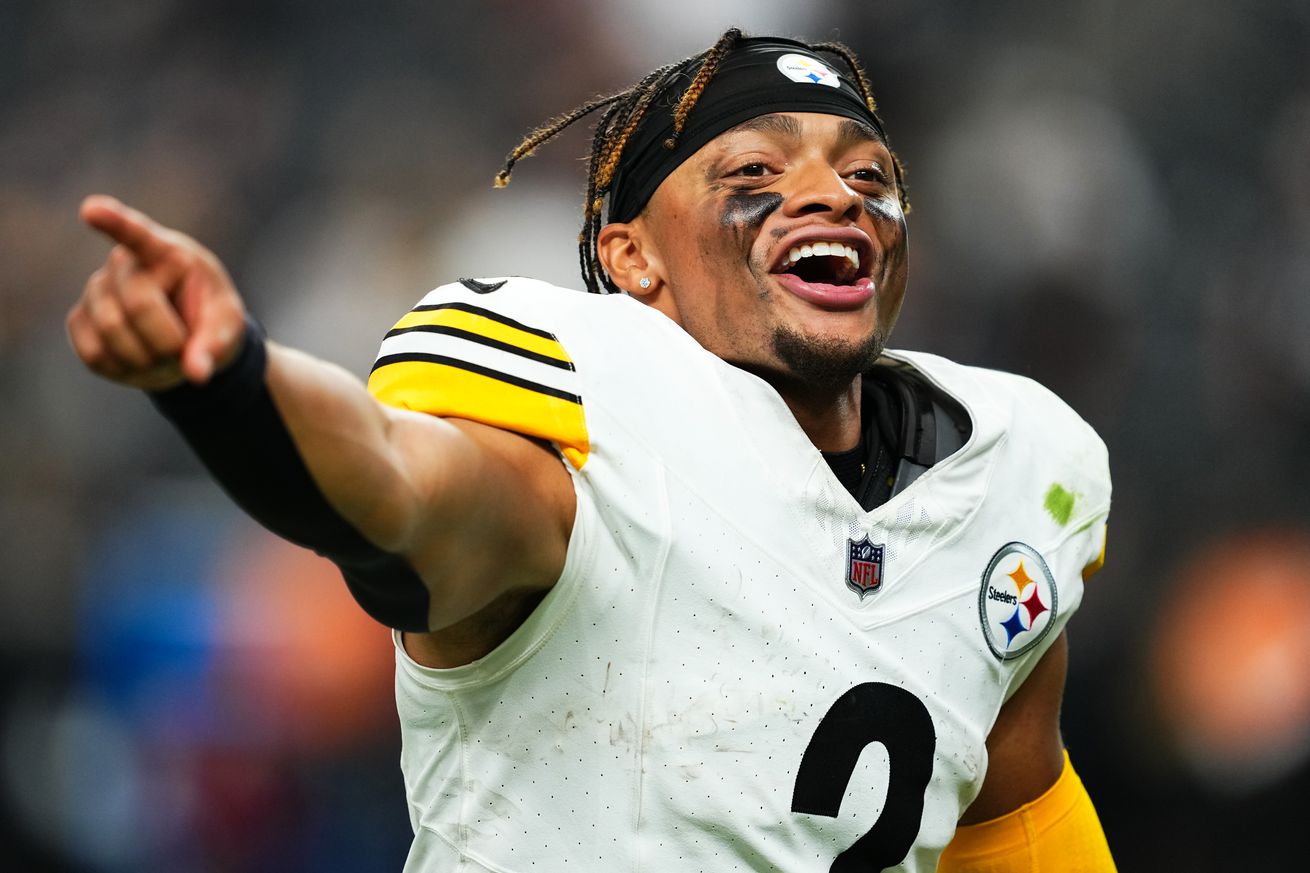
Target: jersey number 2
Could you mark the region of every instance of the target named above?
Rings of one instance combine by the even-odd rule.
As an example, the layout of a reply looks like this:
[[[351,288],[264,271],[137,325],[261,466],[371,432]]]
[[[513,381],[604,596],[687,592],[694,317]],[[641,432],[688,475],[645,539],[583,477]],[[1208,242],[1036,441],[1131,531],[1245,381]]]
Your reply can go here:
[[[936,737],[931,717],[923,702],[905,689],[885,683],[861,683],[841,695],[824,716],[803,755],[797,775],[791,807],[792,811],[836,818],[859,756],[866,746],[877,741],[885,746],[890,763],[885,804],[874,826],[835,859],[830,873],[883,870],[903,862],[918,835],[922,816],[926,788],[932,774]]]

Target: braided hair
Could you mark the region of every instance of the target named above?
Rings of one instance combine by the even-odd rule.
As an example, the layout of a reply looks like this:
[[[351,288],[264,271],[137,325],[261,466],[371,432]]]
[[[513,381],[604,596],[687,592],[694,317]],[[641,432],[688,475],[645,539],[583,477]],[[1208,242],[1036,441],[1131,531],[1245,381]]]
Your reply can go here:
[[[531,131],[507,156],[504,166],[495,176],[495,188],[507,186],[515,165],[571,125],[594,112],[603,110],[596,124],[588,161],[587,183],[578,249],[581,274],[587,290],[593,293],[618,293],[621,289],[609,278],[600,261],[596,243],[602,228],[604,200],[609,193],[626,144],[659,94],[699,61],[699,68],[673,110],[674,132],[662,145],[673,150],[689,115],[722,62],[743,37],[739,28],[730,28],[707,51],[657,69],[623,91],[591,100]],[[850,70],[862,98],[871,113],[876,113],[876,106],[866,75],[849,48],[834,41],[806,45],[810,50],[837,55]],[[902,164],[893,151],[892,162],[902,208],[908,213],[909,207]]]

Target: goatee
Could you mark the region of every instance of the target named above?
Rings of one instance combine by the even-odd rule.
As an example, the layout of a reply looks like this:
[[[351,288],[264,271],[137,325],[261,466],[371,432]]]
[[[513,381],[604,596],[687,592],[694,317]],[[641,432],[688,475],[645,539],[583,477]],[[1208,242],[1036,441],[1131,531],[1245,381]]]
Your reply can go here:
[[[886,333],[877,329],[864,339],[854,342],[830,337],[816,338],[803,335],[784,325],[775,329],[772,340],[774,352],[787,369],[787,378],[810,392],[818,394],[837,394],[847,389],[856,376],[870,369],[883,351],[886,341]]]

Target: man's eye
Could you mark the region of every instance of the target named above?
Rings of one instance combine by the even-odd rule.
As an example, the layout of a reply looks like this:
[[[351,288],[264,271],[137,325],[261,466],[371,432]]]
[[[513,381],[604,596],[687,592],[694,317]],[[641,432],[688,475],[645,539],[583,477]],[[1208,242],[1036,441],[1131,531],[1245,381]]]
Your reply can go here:
[[[856,170],[851,174],[854,179],[861,181],[875,182],[885,184],[888,182],[888,178],[881,168],[876,166],[864,168]]]
[[[745,165],[734,171],[731,175],[754,177],[762,177],[768,173],[768,168],[762,163],[757,162]]]

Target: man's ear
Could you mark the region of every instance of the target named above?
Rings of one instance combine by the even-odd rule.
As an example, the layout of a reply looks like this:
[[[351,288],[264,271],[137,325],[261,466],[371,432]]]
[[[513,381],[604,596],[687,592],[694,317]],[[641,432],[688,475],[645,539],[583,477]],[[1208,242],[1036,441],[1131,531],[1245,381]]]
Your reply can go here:
[[[615,284],[633,296],[646,297],[656,292],[664,283],[659,257],[651,241],[638,222],[607,224],[601,229],[597,239],[597,251],[600,262]]]

